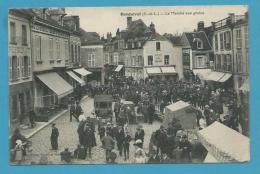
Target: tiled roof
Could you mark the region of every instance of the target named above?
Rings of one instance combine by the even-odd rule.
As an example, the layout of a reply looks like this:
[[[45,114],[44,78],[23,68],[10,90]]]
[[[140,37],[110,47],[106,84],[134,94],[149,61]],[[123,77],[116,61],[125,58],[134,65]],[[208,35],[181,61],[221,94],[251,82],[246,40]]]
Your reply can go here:
[[[185,32],[184,34],[186,37],[190,45],[193,50],[211,50],[212,48],[210,43],[207,37],[205,32],[204,31],[201,31],[197,32]],[[199,39],[201,40],[203,44],[203,48],[202,49],[198,49],[197,47],[197,43],[196,40]]]

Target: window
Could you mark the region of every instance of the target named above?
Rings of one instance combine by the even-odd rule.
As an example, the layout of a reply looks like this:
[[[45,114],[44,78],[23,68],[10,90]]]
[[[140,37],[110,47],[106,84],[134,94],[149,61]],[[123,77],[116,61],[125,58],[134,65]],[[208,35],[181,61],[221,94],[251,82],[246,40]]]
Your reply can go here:
[[[12,56],[11,61],[11,65],[12,63],[11,68],[12,70],[10,76],[11,76],[11,80],[17,80],[20,76],[19,61],[17,56]]]
[[[56,43],[56,52],[57,54],[56,57],[57,55],[56,59],[58,60],[62,59],[60,57],[60,42],[57,38]]]
[[[16,24],[14,22],[10,22],[10,43],[12,44],[16,44]]]
[[[109,54],[107,52],[105,55],[105,62],[103,63],[108,64],[109,64]]]
[[[77,50],[78,52],[77,45],[74,45],[75,52],[74,50],[75,56],[75,60],[74,58],[75,62],[78,62],[78,54]]]
[[[49,59],[52,60],[54,59],[53,52],[53,38],[49,38],[49,45],[48,43],[49,51]]]
[[[231,55],[227,54],[229,55],[226,55],[226,63],[227,61],[226,67],[226,71],[232,71],[232,64]]]
[[[95,65],[95,55],[93,54],[88,54],[88,67],[94,67]]]
[[[217,52],[218,48],[218,35],[216,33],[215,38],[215,49]]]
[[[77,46],[78,50],[78,62],[80,62],[80,57],[81,59],[80,54],[80,46],[79,45]]]
[[[37,61],[41,61],[41,36],[35,35],[35,50],[34,48],[35,54],[35,60]]]
[[[134,56],[132,56],[132,66],[136,66],[136,57]]]
[[[198,40],[197,41],[197,48],[199,49],[203,49],[203,43],[200,39]]]
[[[236,32],[236,44],[237,48],[241,48],[242,46],[242,36],[241,29],[237,29],[239,30],[236,30],[235,34]]]
[[[135,48],[135,44],[136,43],[132,42],[132,48]]]
[[[165,65],[169,65],[169,55],[164,55],[164,63]]]
[[[114,60],[113,60],[116,65],[118,64],[118,57],[119,59],[118,53],[114,53]]]
[[[196,59],[195,64],[196,68],[204,68],[205,66],[205,60],[204,56],[197,56]]]
[[[148,56],[148,65],[153,65],[153,56]]]
[[[136,65],[138,66],[142,66],[141,61],[142,63],[142,56],[137,56],[136,61]]]
[[[71,44],[71,52],[70,50],[71,54],[71,61],[74,62],[74,46],[75,45]]]
[[[248,48],[248,28],[247,25],[244,29],[244,31],[245,37],[244,35],[245,39],[245,47]]]
[[[22,77],[29,77],[29,57],[28,56],[24,56],[23,58],[21,68],[22,66]]]
[[[230,31],[226,31],[224,34],[224,42],[225,48],[226,50],[230,50],[231,48],[231,36]]]
[[[220,33],[220,49],[223,50],[224,50],[224,33]]]
[[[27,45],[27,30],[26,25],[22,25],[22,45]]]
[[[160,51],[161,47],[160,46],[160,42],[156,42],[156,51]]]
[[[141,48],[141,42],[139,40],[138,44],[138,48]]]
[[[65,60],[68,60],[69,58],[69,54],[68,56],[69,52],[69,48],[68,41],[64,41],[64,47],[65,51],[64,49],[65,53],[64,56],[65,54]]]
[[[242,56],[241,52],[237,52],[236,54],[237,66],[237,72],[240,72],[238,73],[242,72],[243,67],[242,60]]]
[[[215,55],[215,69],[217,70],[221,70],[221,55]]]

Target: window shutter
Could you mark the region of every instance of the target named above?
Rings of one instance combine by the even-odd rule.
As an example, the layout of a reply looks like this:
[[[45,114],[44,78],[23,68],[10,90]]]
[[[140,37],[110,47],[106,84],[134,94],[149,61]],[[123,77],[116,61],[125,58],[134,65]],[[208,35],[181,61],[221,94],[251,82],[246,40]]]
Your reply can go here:
[[[16,79],[19,79],[20,77],[20,61],[19,63],[20,60],[18,55],[17,58],[17,75]]]
[[[28,57],[28,76],[31,77],[31,57]]]
[[[12,79],[12,58],[13,57],[9,56],[9,81],[13,80]]]
[[[21,60],[21,77],[24,77],[25,76],[24,63],[24,59],[25,61],[24,57],[21,57],[20,62]]]

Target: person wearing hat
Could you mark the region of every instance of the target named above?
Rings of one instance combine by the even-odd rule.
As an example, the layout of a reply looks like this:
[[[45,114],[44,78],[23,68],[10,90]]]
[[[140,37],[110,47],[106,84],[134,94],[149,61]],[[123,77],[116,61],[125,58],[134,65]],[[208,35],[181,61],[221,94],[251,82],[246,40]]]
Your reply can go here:
[[[183,134],[185,135],[182,135],[179,143],[180,149],[182,150],[181,157],[181,162],[186,163],[192,162],[191,161],[191,152],[192,148],[191,144],[188,139],[187,135]]]
[[[70,122],[72,122],[72,117],[73,117],[77,120],[75,111],[76,111],[75,101],[74,103],[73,99],[71,99],[71,102],[69,106],[70,116]]]
[[[136,148],[136,150],[134,156],[134,163],[146,163],[146,154],[142,147],[143,143],[142,140],[138,139],[139,140],[136,140],[134,144]]]
[[[142,141],[141,146],[143,147],[144,138],[145,134],[144,130],[143,130],[141,125],[138,125],[137,130],[135,134],[135,141],[140,140]]]
[[[165,148],[167,141],[167,135],[165,129],[163,125],[162,126],[161,124],[160,129],[157,130],[155,134],[156,143],[157,149],[157,155],[159,155],[159,152],[162,158],[162,155],[166,153],[166,146]]]
[[[102,140],[103,146],[105,150],[105,154],[106,162],[109,163],[111,159],[110,156],[111,152],[114,148],[115,144],[114,140],[111,136],[110,133],[112,132],[106,132],[106,136],[104,136]]]
[[[204,115],[206,120],[207,126],[210,124],[210,110],[209,105],[207,105],[205,106]]]
[[[116,134],[115,138],[116,138],[118,150],[119,150],[119,155],[122,156],[123,152],[123,144],[125,136],[125,134],[122,126],[119,126],[117,131]]]
[[[78,119],[81,114],[84,113],[81,107],[79,102],[77,102],[75,109],[75,118],[78,120],[76,121],[80,121]]]
[[[132,139],[130,135],[128,129],[127,131],[126,129],[125,134],[123,141],[123,146],[124,156],[124,160],[129,159],[129,151],[130,143]]]
[[[18,139],[17,141],[16,139],[16,145],[14,149],[15,151],[15,161],[19,163],[20,165],[21,163],[24,159],[23,149],[24,149],[22,141]]]
[[[58,150],[58,138],[59,134],[58,127],[57,129],[54,122],[52,125],[51,138],[50,136],[52,150]]]

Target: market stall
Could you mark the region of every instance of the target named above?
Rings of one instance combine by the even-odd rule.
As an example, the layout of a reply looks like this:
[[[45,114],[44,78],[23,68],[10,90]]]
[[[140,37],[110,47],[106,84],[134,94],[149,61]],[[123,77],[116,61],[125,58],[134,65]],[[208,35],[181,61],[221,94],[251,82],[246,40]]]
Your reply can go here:
[[[168,126],[168,122],[169,123],[175,118],[179,120],[181,125],[183,129],[195,129],[196,127],[196,110],[190,104],[183,101],[179,101],[165,107],[165,112],[163,120],[163,124],[166,128]]]
[[[250,160],[249,138],[230,128],[216,121],[208,127],[198,131],[198,137],[200,141],[204,146],[207,150],[209,154],[210,155],[219,162],[223,163],[224,162],[246,162]],[[209,162],[210,160],[205,160],[205,162]],[[209,159],[210,157],[205,158]]]

